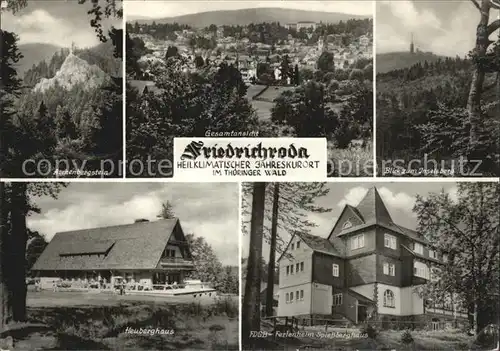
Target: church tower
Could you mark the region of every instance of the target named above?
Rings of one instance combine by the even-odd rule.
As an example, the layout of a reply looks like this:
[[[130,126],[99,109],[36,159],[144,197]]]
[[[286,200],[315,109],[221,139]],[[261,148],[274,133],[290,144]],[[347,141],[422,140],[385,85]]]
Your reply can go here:
[[[328,39],[323,29],[322,33],[318,39],[318,50],[319,52],[323,52],[328,51]]]
[[[411,37],[410,52],[412,54],[414,54],[415,50],[414,49],[414,42],[413,33],[411,33]]]

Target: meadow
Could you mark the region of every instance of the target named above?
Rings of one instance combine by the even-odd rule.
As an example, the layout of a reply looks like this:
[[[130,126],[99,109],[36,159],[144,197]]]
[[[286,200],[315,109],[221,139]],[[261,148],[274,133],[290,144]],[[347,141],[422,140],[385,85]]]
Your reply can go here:
[[[15,349],[60,350],[191,350],[238,350],[238,296],[227,296],[195,301],[185,298],[158,298],[138,296],[122,296],[106,294],[43,292],[29,292],[28,301],[28,323],[15,327],[11,334],[15,341]]]

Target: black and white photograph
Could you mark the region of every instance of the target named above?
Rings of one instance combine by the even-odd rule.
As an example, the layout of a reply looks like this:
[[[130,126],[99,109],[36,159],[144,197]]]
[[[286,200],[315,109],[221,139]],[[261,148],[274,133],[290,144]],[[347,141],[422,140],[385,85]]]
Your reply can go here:
[[[186,183],[93,183],[81,182],[61,183],[49,182],[27,183],[0,183],[0,248],[0,350],[239,350],[239,226],[238,215],[239,185],[235,183],[190,184]]]
[[[1,111],[0,174],[2,178],[97,178],[122,177],[123,149],[123,17],[122,1],[107,0],[103,1],[56,0],[40,1],[2,0],[1,17]]]
[[[373,2],[321,1],[125,1],[126,24],[127,124],[127,160],[134,160],[127,171],[129,177],[172,177],[173,141],[174,137],[313,137],[326,138],[328,143],[329,176],[371,176],[373,172]],[[154,167],[142,167],[147,163]]]
[[[267,183],[243,183],[242,202],[242,350],[302,350],[308,349],[343,350],[499,350],[499,245],[500,187],[498,183],[478,182],[455,182]]]
[[[499,177],[500,170],[500,2],[495,0],[428,1],[422,0],[377,1],[376,22],[376,110],[376,134],[377,172],[379,176],[462,177]]]

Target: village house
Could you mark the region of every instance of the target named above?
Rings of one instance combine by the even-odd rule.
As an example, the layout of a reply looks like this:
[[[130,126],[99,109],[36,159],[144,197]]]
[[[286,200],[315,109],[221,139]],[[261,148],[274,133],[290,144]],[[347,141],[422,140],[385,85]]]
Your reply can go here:
[[[425,301],[415,289],[434,277],[432,273],[446,262],[448,258],[447,254],[435,250],[422,234],[397,224],[393,220],[376,188],[371,188],[356,207],[346,205],[327,238],[306,234],[297,234],[293,236],[279,260],[279,293],[278,316],[292,316],[309,320],[320,319],[343,319],[357,325],[370,318],[378,320],[386,329],[392,325],[408,323],[407,327],[426,327],[435,329],[466,324],[467,316],[460,304],[450,296],[443,301]]]
[[[60,279],[73,282],[103,282],[110,285],[118,276],[129,284],[139,284],[145,288],[150,288],[154,285],[171,284],[180,284],[195,270],[189,246],[180,223],[178,219],[164,219],[155,221],[139,220],[132,224],[96,228],[57,233],[51,241],[33,266],[32,272],[39,278],[41,289],[51,289],[55,281]]]

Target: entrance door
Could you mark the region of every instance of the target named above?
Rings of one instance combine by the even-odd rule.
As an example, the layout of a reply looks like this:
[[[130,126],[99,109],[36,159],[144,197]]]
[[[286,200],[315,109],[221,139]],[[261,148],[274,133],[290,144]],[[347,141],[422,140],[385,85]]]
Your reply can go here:
[[[172,274],[168,274],[168,279],[167,283],[169,284],[173,284],[175,283],[180,284],[180,275],[179,273],[176,273]]]
[[[362,305],[358,303],[357,318],[357,322],[360,323],[365,322],[367,318],[367,307],[366,305]]]

